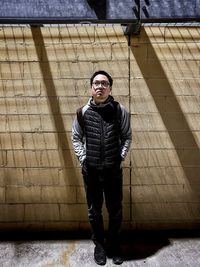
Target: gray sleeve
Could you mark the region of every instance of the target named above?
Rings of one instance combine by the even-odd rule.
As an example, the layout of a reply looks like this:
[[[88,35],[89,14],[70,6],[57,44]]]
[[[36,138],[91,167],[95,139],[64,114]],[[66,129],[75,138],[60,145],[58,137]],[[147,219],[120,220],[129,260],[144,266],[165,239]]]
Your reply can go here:
[[[120,104],[122,114],[121,112],[121,156],[122,160],[124,160],[130,148],[130,147],[132,140],[132,132],[130,122],[130,115],[127,111],[124,106]]]
[[[71,137],[74,150],[77,157],[81,165],[82,165],[84,160],[85,160],[86,156],[85,139],[85,137],[82,129],[78,122],[77,117],[78,116],[76,116],[73,122],[72,131],[72,137]]]

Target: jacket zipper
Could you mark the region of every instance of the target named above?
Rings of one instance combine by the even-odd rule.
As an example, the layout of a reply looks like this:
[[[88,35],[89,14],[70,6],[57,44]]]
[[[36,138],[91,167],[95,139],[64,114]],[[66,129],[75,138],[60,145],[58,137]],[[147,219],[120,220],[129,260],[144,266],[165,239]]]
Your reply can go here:
[[[102,165],[104,165],[105,157],[105,142],[104,137],[105,139],[104,123],[102,117],[101,120],[101,144],[100,157]]]

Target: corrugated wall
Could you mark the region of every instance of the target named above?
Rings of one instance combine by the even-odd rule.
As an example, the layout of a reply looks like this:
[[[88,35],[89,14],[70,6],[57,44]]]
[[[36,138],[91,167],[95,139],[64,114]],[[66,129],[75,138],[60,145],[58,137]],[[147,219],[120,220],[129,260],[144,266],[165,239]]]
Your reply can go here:
[[[196,27],[148,27],[142,28],[140,35],[132,38],[130,48],[121,26],[71,26],[64,27],[23,27],[17,26],[0,28],[0,166],[0,229],[61,230],[69,230],[88,229],[86,200],[79,165],[73,152],[70,136],[72,122],[77,108],[85,104],[90,94],[89,79],[94,70],[105,69],[114,77],[113,96],[130,110],[133,133],[133,141],[132,148],[124,164],[124,228],[190,228],[199,227],[200,219],[200,72],[200,30]]]

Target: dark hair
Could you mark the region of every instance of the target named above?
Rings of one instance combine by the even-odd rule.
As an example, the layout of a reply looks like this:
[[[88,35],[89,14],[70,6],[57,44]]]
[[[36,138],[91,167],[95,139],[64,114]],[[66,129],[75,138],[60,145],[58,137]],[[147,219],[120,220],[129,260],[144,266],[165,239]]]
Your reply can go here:
[[[90,85],[92,86],[93,81],[96,76],[100,74],[103,75],[105,75],[108,79],[111,87],[113,83],[113,80],[111,76],[105,71],[101,70],[97,71],[92,75],[92,77],[90,79]]]

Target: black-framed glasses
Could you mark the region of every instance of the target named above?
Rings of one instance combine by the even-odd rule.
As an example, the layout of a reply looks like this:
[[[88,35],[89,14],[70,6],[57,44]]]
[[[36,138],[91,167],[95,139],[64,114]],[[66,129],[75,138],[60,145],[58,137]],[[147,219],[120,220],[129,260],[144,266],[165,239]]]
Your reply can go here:
[[[106,88],[110,86],[110,83],[108,81],[104,80],[100,81],[97,80],[92,83],[95,89],[96,88],[100,86],[100,85],[104,88]]]

